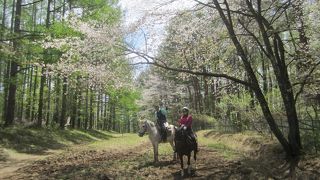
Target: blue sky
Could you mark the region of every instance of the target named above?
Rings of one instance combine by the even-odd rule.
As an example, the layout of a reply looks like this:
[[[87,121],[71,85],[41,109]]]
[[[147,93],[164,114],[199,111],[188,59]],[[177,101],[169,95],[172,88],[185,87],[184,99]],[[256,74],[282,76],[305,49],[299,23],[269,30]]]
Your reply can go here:
[[[126,42],[132,47],[139,51],[146,53],[151,56],[156,56],[158,47],[160,45],[165,34],[165,27],[171,17],[172,18],[178,11],[190,8],[196,4],[193,0],[120,0],[119,4],[122,9],[124,14],[123,19],[123,29],[131,29],[131,26],[138,24],[138,26],[135,26],[134,30],[129,32],[125,39]],[[138,74],[146,68],[146,66],[138,66],[136,73]],[[142,58],[134,58],[133,61],[134,62],[142,61]],[[128,56],[128,58],[132,58],[134,56]],[[147,52],[146,49],[146,44],[147,46]]]

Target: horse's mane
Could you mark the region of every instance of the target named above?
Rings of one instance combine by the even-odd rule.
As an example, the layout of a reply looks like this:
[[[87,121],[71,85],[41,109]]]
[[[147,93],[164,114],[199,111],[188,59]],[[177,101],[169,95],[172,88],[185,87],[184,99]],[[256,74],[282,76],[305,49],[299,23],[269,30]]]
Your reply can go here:
[[[155,125],[155,123],[154,122],[149,120],[145,120],[146,124],[147,123],[152,127],[156,126]]]
[[[141,123],[145,123],[150,126],[153,127],[155,126],[155,123],[153,121],[147,120],[140,120]]]

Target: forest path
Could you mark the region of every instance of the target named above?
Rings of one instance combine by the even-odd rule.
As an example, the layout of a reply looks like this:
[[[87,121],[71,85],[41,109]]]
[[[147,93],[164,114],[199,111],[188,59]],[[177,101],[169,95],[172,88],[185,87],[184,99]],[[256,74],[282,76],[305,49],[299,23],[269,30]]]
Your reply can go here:
[[[62,153],[56,154],[45,159],[35,161],[29,165],[19,169],[9,176],[6,176],[7,179],[182,179],[180,175],[180,163],[172,161],[172,151],[167,143],[160,145],[159,163],[155,164],[151,161],[153,161],[151,144],[144,139],[134,146],[118,148],[95,149],[83,147],[77,147],[71,148]],[[209,144],[202,140],[205,137],[199,137],[200,141],[200,152],[198,153],[197,168],[196,172],[191,175],[187,175],[184,179],[280,179],[285,179],[288,174],[288,164],[278,157],[272,157],[267,153],[269,157],[259,156],[262,154],[253,154],[259,151],[252,151],[251,158],[220,144]],[[309,173],[310,177],[320,175],[315,173]],[[263,151],[269,151],[264,145]],[[305,177],[305,172],[302,177]]]
[[[44,153],[40,155],[22,153],[18,153],[8,149],[2,147],[1,151],[1,155],[2,157],[6,156],[4,161],[0,161],[0,179],[7,179],[11,176],[15,175],[15,172],[19,169],[28,166],[37,161],[42,160],[51,156],[59,153],[63,151],[61,150],[49,150]]]

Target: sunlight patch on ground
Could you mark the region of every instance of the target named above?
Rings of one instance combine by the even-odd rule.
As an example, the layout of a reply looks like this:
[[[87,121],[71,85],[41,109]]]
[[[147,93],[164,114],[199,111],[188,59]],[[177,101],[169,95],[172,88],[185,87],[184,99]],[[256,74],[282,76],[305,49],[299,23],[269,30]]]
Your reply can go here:
[[[110,139],[101,141],[96,141],[88,145],[89,148],[96,149],[122,149],[132,147],[143,142],[147,142],[147,137],[140,137],[136,134],[131,134],[127,133],[125,134],[112,134],[112,136]]]

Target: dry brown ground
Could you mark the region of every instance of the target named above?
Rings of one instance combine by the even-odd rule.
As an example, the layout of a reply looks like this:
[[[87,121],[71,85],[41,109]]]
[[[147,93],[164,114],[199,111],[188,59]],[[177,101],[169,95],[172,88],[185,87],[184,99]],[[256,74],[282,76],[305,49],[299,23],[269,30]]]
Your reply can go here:
[[[276,145],[264,144],[260,144],[256,142],[252,142],[256,148],[245,154],[238,154],[237,157],[229,159],[222,155],[220,151],[216,150],[205,145],[200,145],[200,152],[198,153],[197,168],[195,172],[182,178],[179,171],[180,163],[172,161],[172,156],[168,154],[159,156],[160,161],[157,165],[152,162],[151,149],[150,143],[145,143],[138,146],[116,151],[100,150],[82,150],[79,152],[73,149],[61,154],[50,157],[44,160],[36,161],[29,165],[19,169],[13,174],[6,176],[6,179],[320,179],[320,163],[319,158],[313,158],[307,157],[299,162],[298,166],[295,170],[295,176],[289,176],[290,163],[285,162],[283,151]]]

